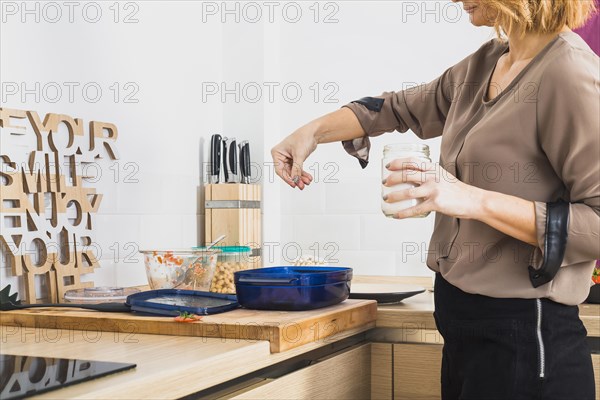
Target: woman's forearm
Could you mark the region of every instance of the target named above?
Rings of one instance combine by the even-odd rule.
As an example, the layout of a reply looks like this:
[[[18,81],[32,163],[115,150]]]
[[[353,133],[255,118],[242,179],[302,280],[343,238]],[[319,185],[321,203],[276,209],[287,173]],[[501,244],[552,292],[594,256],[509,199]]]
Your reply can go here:
[[[271,150],[272,157],[276,168],[276,172],[290,187],[302,190],[312,182],[312,176],[303,169],[303,164],[306,159],[316,148],[318,144],[356,139],[366,135],[355,114],[347,108],[343,108],[332,113],[323,116],[299,128]]]
[[[304,127],[312,133],[318,144],[345,141],[363,137],[365,133],[354,112],[347,108],[341,108],[341,109],[323,116],[311,122]]]
[[[508,235],[535,246],[537,246],[537,233],[535,215],[535,207],[534,202],[517,197],[496,192],[479,189],[480,191],[480,198],[479,207],[475,207],[472,217]]]

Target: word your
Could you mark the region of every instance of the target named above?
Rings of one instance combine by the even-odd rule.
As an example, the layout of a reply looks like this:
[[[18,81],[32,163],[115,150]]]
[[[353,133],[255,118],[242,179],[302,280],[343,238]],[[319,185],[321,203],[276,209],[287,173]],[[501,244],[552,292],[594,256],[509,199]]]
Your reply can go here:
[[[42,120],[37,112],[0,108],[0,218],[3,224],[0,233],[2,252],[8,252],[13,275],[25,277],[26,301],[31,303],[37,300],[35,278],[39,276],[45,277],[45,287],[52,303],[61,301],[66,290],[86,287],[94,284],[81,282],[80,275],[92,272],[99,265],[90,249],[83,248],[93,242],[94,218],[103,197],[85,183],[87,177],[84,166],[106,158],[117,159],[118,155],[114,144],[118,136],[117,127],[111,123],[91,121],[87,132],[83,120],[66,115],[49,113]],[[60,165],[66,162],[69,166],[61,170]],[[52,243],[60,243],[58,250]]]

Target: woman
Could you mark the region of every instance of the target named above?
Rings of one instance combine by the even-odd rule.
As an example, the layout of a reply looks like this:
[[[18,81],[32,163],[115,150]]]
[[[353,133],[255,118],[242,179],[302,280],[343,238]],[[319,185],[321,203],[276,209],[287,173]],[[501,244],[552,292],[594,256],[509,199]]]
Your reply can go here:
[[[300,128],[271,150],[279,176],[290,186],[301,190],[313,180],[301,165],[320,143],[342,141],[345,150],[367,165],[371,138],[387,132],[413,130],[422,140],[442,135],[440,165],[402,158],[386,165],[393,173],[384,183],[390,187],[406,181],[419,185],[415,188],[392,193],[383,200],[391,203],[409,199],[423,199],[423,203],[398,213],[395,218],[401,219],[436,211],[436,220],[427,260],[428,267],[436,272],[434,317],[445,340],[442,367],[442,397],[472,399],[593,399],[595,391],[590,353],[577,307],[588,295],[594,260],[600,258],[600,124],[599,59],[572,29],[582,26],[594,10],[593,2],[584,0],[474,0],[462,2],[474,26],[493,26],[504,39],[494,39],[433,81],[418,88],[357,100]]]

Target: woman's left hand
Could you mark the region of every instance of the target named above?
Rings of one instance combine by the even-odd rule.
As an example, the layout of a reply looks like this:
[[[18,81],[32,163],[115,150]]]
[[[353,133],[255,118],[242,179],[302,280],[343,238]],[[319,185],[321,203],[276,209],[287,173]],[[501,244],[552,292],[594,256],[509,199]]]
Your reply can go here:
[[[411,183],[417,185],[417,187],[393,192],[384,197],[384,202],[393,203],[410,199],[423,199],[423,202],[413,207],[403,210],[396,214],[394,218],[403,219],[425,214],[432,211],[439,212],[453,217],[465,219],[477,218],[477,214],[481,204],[482,189],[463,183],[439,165],[416,158],[395,159],[385,167],[392,172],[385,180],[383,184],[389,187],[405,183]]]

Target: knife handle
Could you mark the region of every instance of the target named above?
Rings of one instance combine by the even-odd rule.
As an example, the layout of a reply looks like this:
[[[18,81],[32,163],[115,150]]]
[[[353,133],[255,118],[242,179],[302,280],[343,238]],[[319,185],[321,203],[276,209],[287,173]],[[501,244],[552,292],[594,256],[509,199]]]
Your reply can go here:
[[[229,169],[230,167],[232,175],[237,175],[237,144],[235,139],[231,139],[231,143],[229,146]]]
[[[246,176],[245,162],[244,141],[243,141],[238,145],[239,151],[239,158],[240,178],[240,183],[245,183],[245,174]]]
[[[245,141],[243,149],[244,155],[245,178],[245,183],[250,184],[251,170],[251,164],[250,153],[249,142]]]
[[[238,162],[237,143],[235,138],[234,137],[231,141],[229,148],[228,160],[231,173],[233,176],[237,176],[238,172],[238,168],[237,166]],[[232,179],[233,183],[237,180]]]
[[[229,176],[227,163],[228,157],[227,159],[228,152],[227,154],[228,150],[227,144],[228,138],[224,136],[222,143],[222,164],[224,176],[224,183],[228,183],[229,181]]]
[[[222,139],[220,134],[214,134],[211,139],[211,171],[212,183],[219,183],[220,168],[221,152],[221,143]]]

